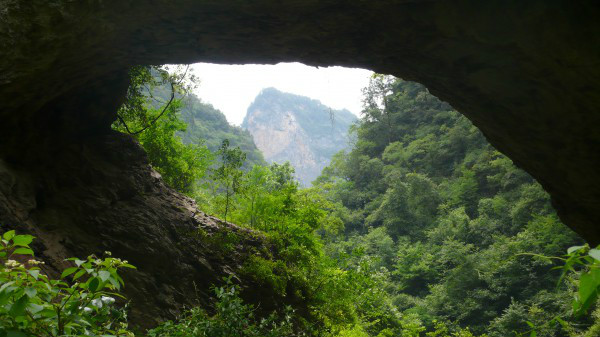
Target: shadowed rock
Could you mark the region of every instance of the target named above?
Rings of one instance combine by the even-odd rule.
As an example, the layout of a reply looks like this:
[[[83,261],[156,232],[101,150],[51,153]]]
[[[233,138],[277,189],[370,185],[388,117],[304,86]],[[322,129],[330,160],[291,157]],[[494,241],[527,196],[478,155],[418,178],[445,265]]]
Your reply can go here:
[[[498,149],[537,179],[549,193],[563,221],[592,244],[600,243],[600,229],[597,224],[600,213],[600,53],[600,6],[597,1],[440,1],[394,0],[366,1],[319,0],[258,1],[208,0],[83,1],[1,0],[0,5],[0,156],[5,173],[0,180],[1,222],[20,221],[31,224],[31,230],[65,242],[60,248],[45,247],[57,254],[85,253],[105,248],[101,242],[109,241],[115,252],[132,261],[138,256],[158,256],[156,244],[164,245],[169,257],[154,260],[155,269],[138,271],[165,280],[160,289],[144,289],[160,298],[162,310],[169,310],[191,293],[190,283],[214,272],[194,253],[189,256],[179,246],[195,245],[169,225],[147,227],[149,223],[182,223],[183,233],[206,220],[196,218],[186,200],[164,187],[146,187],[154,183],[150,169],[136,170],[120,146],[95,146],[117,141],[109,128],[127,88],[127,69],[134,64],[151,64],[205,62],[230,63],[272,63],[295,60],[316,66],[336,65],[366,68],[426,84],[431,92],[467,116]],[[111,180],[95,165],[121,155]],[[134,194],[149,188],[157,197],[148,199]],[[177,277],[160,276],[171,268]]]

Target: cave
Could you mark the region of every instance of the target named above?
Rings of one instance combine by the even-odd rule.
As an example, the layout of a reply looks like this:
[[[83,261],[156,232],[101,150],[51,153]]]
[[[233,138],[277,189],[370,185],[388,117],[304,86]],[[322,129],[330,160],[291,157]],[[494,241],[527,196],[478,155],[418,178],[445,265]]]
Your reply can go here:
[[[198,245],[191,233],[199,224],[213,232],[228,224],[199,212],[191,200],[166,187],[150,168],[141,147],[126,136],[116,134],[109,128],[128,88],[128,69],[134,65],[205,62],[234,64],[297,61],[308,65],[360,67],[422,83],[434,94],[468,117],[495,147],[538,180],[549,193],[562,221],[593,245],[600,243],[600,229],[597,224],[600,213],[600,43],[600,5],[594,1],[462,1],[406,0],[359,1],[324,0],[256,1],[42,1],[4,0],[0,14],[2,57],[0,61],[0,222],[8,228],[23,228],[41,238],[38,249],[49,265],[59,269],[63,258],[110,250],[138,265],[140,271],[132,273],[128,295],[136,301],[132,314],[140,325],[150,326],[154,320],[173,316],[192,291],[194,279],[204,285],[235,268],[236,257],[211,254],[210,245]],[[246,244],[257,245],[260,240],[245,232]]]

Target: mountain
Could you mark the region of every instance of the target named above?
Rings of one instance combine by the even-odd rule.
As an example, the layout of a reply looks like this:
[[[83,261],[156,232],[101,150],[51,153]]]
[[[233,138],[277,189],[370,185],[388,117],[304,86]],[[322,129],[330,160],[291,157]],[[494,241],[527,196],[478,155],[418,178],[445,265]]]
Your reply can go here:
[[[254,165],[265,165],[266,163],[261,152],[254,143],[252,136],[249,132],[237,126],[230,125],[222,112],[214,108],[212,105],[202,102],[197,96],[190,94],[184,101],[180,114],[181,119],[188,125],[186,131],[180,134],[183,142],[187,144],[192,143],[198,143],[202,142],[213,152],[217,151],[223,140],[228,138],[232,147],[240,147],[247,155],[245,167],[250,168]]]
[[[334,110],[324,105],[320,101],[297,95],[282,92],[274,88],[268,88],[262,90],[249,107],[242,125],[252,136],[256,145],[262,152],[266,160],[271,163],[288,161],[296,168],[296,177],[302,185],[307,186],[314,180],[329,163],[334,154],[348,147],[349,143],[348,129],[357,119],[349,110]]]

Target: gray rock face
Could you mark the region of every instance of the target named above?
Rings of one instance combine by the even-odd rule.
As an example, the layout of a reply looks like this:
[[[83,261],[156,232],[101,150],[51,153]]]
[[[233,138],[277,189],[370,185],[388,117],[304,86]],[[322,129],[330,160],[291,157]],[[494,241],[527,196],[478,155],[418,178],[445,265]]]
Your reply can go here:
[[[229,63],[271,63],[295,61],[317,66],[335,65],[364,68],[422,83],[435,95],[468,117],[484,134],[489,142],[538,180],[551,195],[553,204],[564,222],[592,244],[600,244],[600,228],[596,220],[600,217],[600,130],[600,44],[596,42],[600,33],[600,4],[595,0],[468,1],[440,0],[391,0],[369,1],[323,0],[198,1],[186,0],[160,1],[92,1],[0,0],[0,122],[0,157],[10,161],[38,165],[46,148],[60,142],[81,142],[87,137],[109,132],[116,109],[127,90],[127,70],[131,65],[206,62]]]
[[[125,282],[124,293],[131,302],[130,318],[133,323],[143,328],[148,328],[165,319],[172,319],[186,306],[207,305],[213,284],[220,284],[223,276],[236,275],[249,290],[246,294],[247,300],[272,308],[278,299],[271,294],[257,294],[257,286],[238,272],[249,253],[269,254],[270,249],[261,235],[207,215],[197,209],[194,201],[176,192],[164,184],[159,174],[149,166],[145,152],[131,137],[116,132],[82,144],[60,144],[50,154],[55,160],[34,170],[12,165],[0,159],[0,234],[12,228],[19,233],[30,233],[36,237],[33,248],[38,258],[46,262],[44,272],[56,277],[69,264],[63,260],[70,257],[102,256],[104,251],[111,251],[113,255],[127,260],[138,268],[134,271],[126,271],[123,275]],[[233,249],[223,249],[227,242],[233,243]]]
[[[121,231],[118,254],[132,262],[136,256],[160,256],[153,252],[156,242],[172,250],[168,258],[148,263],[139,269],[163,286],[149,289],[151,294],[169,294],[172,287],[182,302],[194,297],[193,287],[181,284],[214,274],[183,248],[190,243],[181,232],[176,225],[150,226],[146,223],[181,223],[191,229],[192,212],[174,199],[183,197],[157,186],[152,199],[128,194],[131,179],[141,181],[140,187],[152,182],[152,171],[126,165],[128,151],[119,145],[104,149],[93,145],[111,133],[110,126],[128,85],[127,71],[131,65],[206,62],[231,63],[271,63],[295,61],[318,66],[336,65],[365,68],[425,84],[432,93],[468,117],[497,148],[537,179],[552,196],[552,201],[563,221],[592,244],[600,244],[600,108],[600,3],[596,0],[466,1],[442,0],[383,0],[373,1],[315,0],[199,1],[195,0],[95,1],[0,0],[0,157],[13,173],[0,176],[0,188],[6,196],[0,201],[0,224],[31,222],[31,230],[65,242],[79,242],[65,254],[96,252],[100,230]],[[109,180],[103,175],[92,174],[101,164],[120,153],[124,156]],[[165,301],[164,307],[148,299],[148,309],[164,313],[177,309],[177,300]],[[116,198],[128,198],[124,202],[133,212],[122,212],[110,202]],[[72,146],[80,146],[80,156],[67,156]],[[94,166],[85,163],[89,157],[100,158]],[[175,276],[164,273],[163,265],[175,270]],[[159,241],[167,232],[171,241]],[[60,197],[72,193],[68,200]]]
[[[314,179],[319,176],[323,168],[328,165],[333,154],[348,147],[350,141],[348,131],[350,126],[357,118],[347,110],[333,110],[310,98],[281,92],[273,88],[263,89],[249,108],[242,126],[251,133],[257,146],[261,150],[267,161],[281,163],[288,161],[296,168],[296,177],[303,186],[309,186]]]

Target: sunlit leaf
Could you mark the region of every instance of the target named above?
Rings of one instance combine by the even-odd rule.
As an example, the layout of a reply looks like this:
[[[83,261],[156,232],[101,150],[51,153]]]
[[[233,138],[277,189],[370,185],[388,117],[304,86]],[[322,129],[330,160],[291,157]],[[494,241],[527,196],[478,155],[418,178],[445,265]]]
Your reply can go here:
[[[590,272],[582,274],[579,283],[579,288],[578,292],[579,298],[577,302],[576,308],[577,308],[576,312],[580,314],[587,311],[591,305],[595,302],[598,297],[598,289],[600,286],[600,269],[592,269]]]
[[[19,248],[18,248],[13,251],[13,254],[22,255],[34,255],[34,253],[31,249],[23,247]]]
[[[12,239],[15,246],[27,246],[33,241],[34,237],[30,235],[17,235],[12,238]]]
[[[3,234],[2,238],[8,241],[12,239],[15,235],[15,231],[14,230],[10,230]]]
[[[586,247],[585,245],[580,245],[582,246],[573,246],[568,248],[567,251],[568,254],[572,254],[573,252],[577,251]]]
[[[28,272],[32,277],[37,280],[39,278],[40,270],[36,269],[29,269]]]
[[[98,276],[104,283],[111,275],[109,271],[102,270],[98,272]]]
[[[600,261],[600,249],[591,249],[588,253],[589,255],[598,261]]]
[[[68,276],[72,274],[79,269],[76,267],[71,267],[66,269],[65,269],[61,275],[61,279],[63,279]]]

